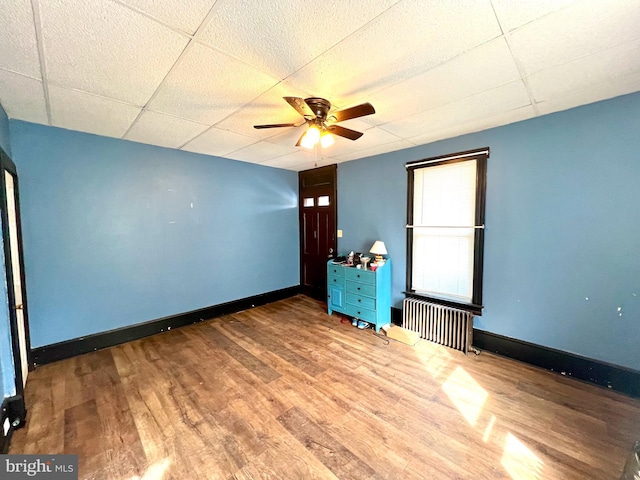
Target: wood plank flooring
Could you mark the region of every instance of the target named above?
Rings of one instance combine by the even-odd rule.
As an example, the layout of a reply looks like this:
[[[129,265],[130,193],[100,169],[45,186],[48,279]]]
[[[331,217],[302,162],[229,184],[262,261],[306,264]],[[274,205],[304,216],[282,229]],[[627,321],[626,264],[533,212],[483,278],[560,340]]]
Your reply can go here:
[[[279,302],[44,366],[31,373],[25,390],[29,416],[25,428],[14,433],[10,453],[79,453],[80,478],[93,479],[420,479],[619,479],[628,450],[640,432],[640,402],[616,393],[485,353],[470,356],[422,341],[415,348],[376,337],[371,330],[361,331],[325,312],[324,305],[303,295]]]

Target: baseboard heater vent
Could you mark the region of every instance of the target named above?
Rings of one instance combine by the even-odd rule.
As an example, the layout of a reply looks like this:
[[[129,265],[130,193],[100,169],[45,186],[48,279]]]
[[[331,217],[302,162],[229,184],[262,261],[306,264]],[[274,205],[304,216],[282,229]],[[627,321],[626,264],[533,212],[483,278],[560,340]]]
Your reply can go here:
[[[402,324],[403,328],[417,332],[421,338],[462,351],[466,354],[472,349],[473,325],[473,314],[468,312],[414,298],[406,298],[403,302],[403,317]]]

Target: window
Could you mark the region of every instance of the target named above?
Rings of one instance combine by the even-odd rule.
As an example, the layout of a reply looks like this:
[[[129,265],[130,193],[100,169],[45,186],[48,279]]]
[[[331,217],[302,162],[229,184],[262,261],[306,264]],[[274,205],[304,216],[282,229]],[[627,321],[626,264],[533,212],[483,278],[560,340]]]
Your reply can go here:
[[[432,301],[468,310],[480,315],[482,306],[482,267],[483,261],[486,166],[489,148],[466,152],[412,162],[406,165],[408,172],[407,253],[407,294],[426,297]]]

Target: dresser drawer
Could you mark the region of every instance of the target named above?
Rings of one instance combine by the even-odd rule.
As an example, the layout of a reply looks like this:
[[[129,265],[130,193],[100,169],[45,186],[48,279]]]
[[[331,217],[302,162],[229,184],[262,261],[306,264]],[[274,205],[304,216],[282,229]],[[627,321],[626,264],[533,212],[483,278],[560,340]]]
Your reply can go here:
[[[376,295],[376,289],[374,285],[367,284],[351,281],[347,281],[347,286],[346,288],[348,293],[352,293],[366,296],[375,297]]]
[[[339,265],[335,265],[329,264],[327,268],[327,271],[328,275],[340,276],[344,276],[345,267]]]
[[[376,280],[376,275],[374,271],[364,270],[354,268],[350,268],[346,270],[345,275],[348,280],[353,280],[358,282],[370,284],[375,286]]]
[[[360,295],[352,293],[347,293],[347,303],[368,309],[375,310],[376,304],[375,298],[367,297]]]
[[[337,276],[330,274],[328,277],[327,284],[329,285],[340,286],[344,287],[345,285],[345,278],[341,276]]]
[[[349,304],[348,303],[346,311],[347,315],[354,316],[353,317],[373,323],[377,322],[376,321],[376,311]]]

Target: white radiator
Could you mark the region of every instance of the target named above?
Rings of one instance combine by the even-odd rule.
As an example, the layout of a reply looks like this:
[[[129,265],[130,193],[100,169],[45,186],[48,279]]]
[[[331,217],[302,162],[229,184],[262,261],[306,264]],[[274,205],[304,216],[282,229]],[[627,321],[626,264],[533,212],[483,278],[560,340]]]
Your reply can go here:
[[[472,345],[473,325],[473,313],[413,298],[406,298],[403,302],[403,328],[419,333],[421,338],[459,350],[467,354]]]

